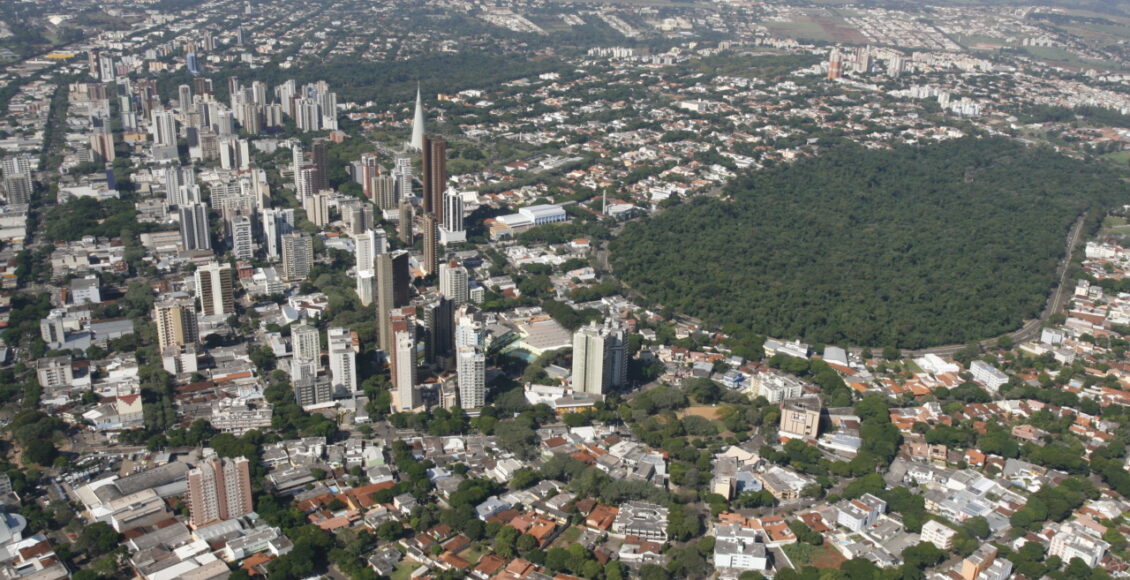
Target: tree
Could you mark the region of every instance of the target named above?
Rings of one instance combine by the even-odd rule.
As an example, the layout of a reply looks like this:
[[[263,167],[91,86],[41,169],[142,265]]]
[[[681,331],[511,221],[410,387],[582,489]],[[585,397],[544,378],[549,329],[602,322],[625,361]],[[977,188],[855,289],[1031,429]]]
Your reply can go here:
[[[49,440],[37,439],[28,443],[24,450],[23,457],[25,461],[37,464],[43,466],[51,466],[59,455],[54,443]]]
[[[122,536],[108,524],[103,522],[94,522],[84,527],[82,532],[75,542],[76,549],[90,556],[94,556],[109,553],[120,544]]]

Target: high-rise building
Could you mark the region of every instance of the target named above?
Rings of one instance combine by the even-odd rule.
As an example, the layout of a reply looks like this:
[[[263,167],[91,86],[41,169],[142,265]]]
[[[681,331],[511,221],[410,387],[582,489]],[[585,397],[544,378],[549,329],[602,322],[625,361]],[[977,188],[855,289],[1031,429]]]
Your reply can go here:
[[[387,251],[387,243],[386,236],[383,230],[371,230],[371,229],[355,236],[355,251],[356,269],[358,272],[368,270],[374,270],[376,256]]]
[[[610,388],[627,384],[627,340],[624,330],[611,321],[602,326],[593,323],[576,331],[573,342],[572,387],[575,392],[582,393],[603,394]]]
[[[446,190],[447,179],[446,162],[446,141],[441,137],[431,137],[425,136],[422,154],[423,210],[426,215],[433,215],[442,221],[443,207],[443,195]]]
[[[443,225],[440,232],[441,242],[445,244],[466,242],[466,235],[464,221],[464,206],[462,194],[454,189],[449,189],[443,196]]]
[[[438,273],[438,249],[439,233],[437,221],[435,216],[431,214],[425,214],[422,220],[423,232],[423,269],[426,275],[432,275]]]
[[[376,299],[376,276],[374,270],[361,270],[356,273],[356,290],[362,306],[371,306]]]
[[[278,259],[281,254],[281,236],[294,232],[294,212],[293,208],[281,209],[269,208],[262,211],[262,223],[268,258],[272,260]]]
[[[414,197],[413,188],[413,170],[411,158],[402,156],[395,159],[395,166],[392,172],[395,179],[395,198],[397,204],[406,198]]]
[[[439,266],[439,289],[441,294],[452,301],[456,306],[460,306],[469,301],[469,275],[467,269],[456,261],[452,260]]]
[[[318,140],[313,143],[312,152],[312,160],[315,170],[313,187],[315,191],[329,190],[328,171],[327,146],[325,140]]]
[[[186,296],[167,298],[154,304],[154,317],[156,324],[159,347],[161,351],[170,346],[181,346],[196,343],[199,337],[196,314],[193,301]]]
[[[329,328],[327,332],[330,373],[334,390],[341,395],[348,396],[360,389],[357,381],[356,354],[353,348],[351,335],[348,329],[342,328]]]
[[[413,208],[409,198],[401,198],[400,200],[397,230],[398,237],[403,244],[411,245],[413,241]]]
[[[97,130],[90,135],[91,151],[95,156],[96,162],[103,163],[109,163],[114,161],[116,157],[113,136],[109,131]]]
[[[183,245],[186,251],[197,250],[212,250],[209,227],[207,206],[200,203],[190,203],[180,208],[180,225]]]
[[[448,369],[451,365],[451,358],[454,353],[454,304],[448,299],[441,296],[423,306],[424,326],[426,330],[425,343],[425,359],[427,363],[441,369]]]
[[[282,262],[283,270],[282,275],[285,280],[303,280],[308,276],[314,260],[312,239],[308,234],[300,233],[292,233],[281,236],[282,246]]]
[[[397,412],[411,411],[420,406],[420,394],[416,384],[416,349],[414,328],[415,324],[410,313],[393,311],[386,316],[393,346],[390,355],[391,378],[393,391],[392,411]]]
[[[196,295],[200,304],[202,316],[221,316],[233,314],[235,310],[233,295],[233,273],[230,265],[212,262],[199,268],[195,271]]]
[[[195,529],[210,523],[238,518],[253,511],[253,498],[251,489],[249,461],[245,458],[221,458],[213,454],[204,458],[200,464],[188,472],[188,496],[191,524]]]
[[[33,170],[33,162],[28,155],[17,155],[4,158],[0,163],[3,173],[3,186],[5,203],[12,205],[29,203],[34,187],[32,174]]]
[[[486,393],[485,375],[486,363],[485,356],[480,348],[473,346],[464,346],[457,349],[457,377],[459,388],[460,405],[466,409],[474,409],[484,406]]]
[[[454,345],[457,350],[461,347],[470,346],[480,347],[484,346],[484,335],[482,317],[474,305],[463,305],[458,308],[455,315],[455,328]]]
[[[315,327],[303,324],[292,328],[291,333],[292,353],[294,360],[319,361],[321,352],[319,330]]]
[[[250,260],[254,255],[253,229],[250,217],[243,215],[237,215],[231,221],[231,235],[232,241],[231,245],[233,256],[238,260]]]
[[[377,289],[377,313],[380,347],[386,354],[391,352],[394,343],[392,333],[388,321],[389,312],[393,309],[403,307],[409,303],[409,275],[408,252],[399,252],[378,254],[376,261]]]
[[[323,407],[333,403],[333,387],[329,378],[323,375],[318,375],[313,363],[309,361],[297,363],[292,382],[295,394],[296,402],[305,409],[313,407]]]
[[[330,223],[329,206],[329,200],[333,194],[332,190],[321,190],[313,194],[304,197],[303,207],[307,215],[307,219],[320,228],[326,226]]]
[[[303,165],[297,169],[295,175],[296,193],[299,201],[304,203],[307,198],[313,195],[318,191],[314,186],[317,171],[314,165]]]
[[[372,201],[382,210],[388,211],[397,209],[399,200],[396,176],[390,175],[378,175],[369,180],[369,186],[372,193]]]
[[[843,57],[838,48],[833,48],[830,53],[827,65],[827,78],[831,80],[841,79],[843,72]]]

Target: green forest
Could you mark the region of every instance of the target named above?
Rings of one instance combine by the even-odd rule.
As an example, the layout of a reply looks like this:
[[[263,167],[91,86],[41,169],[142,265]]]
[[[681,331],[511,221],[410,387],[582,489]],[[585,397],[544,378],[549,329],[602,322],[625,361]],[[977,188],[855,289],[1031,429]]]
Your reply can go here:
[[[648,299],[716,325],[737,323],[761,334],[826,343],[911,348],[967,342],[1009,332],[1040,313],[1056,277],[1056,267],[1066,247],[1067,232],[1078,217],[1127,200],[1125,184],[1107,168],[1001,138],[965,138],[935,145],[872,151],[853,144],[836,145],[815,158],[747,174],[730,184],[723,199],[700,198],[626,227],[611,247],[614,272]]]

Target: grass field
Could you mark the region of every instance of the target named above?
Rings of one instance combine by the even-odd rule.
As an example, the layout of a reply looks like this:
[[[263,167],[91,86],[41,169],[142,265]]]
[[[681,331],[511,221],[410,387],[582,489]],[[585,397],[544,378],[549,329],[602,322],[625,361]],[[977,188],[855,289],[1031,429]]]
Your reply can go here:
[[[414,571],[422,565],[415,562],[405,560],[399,563],[395,568],[393,572],[390,576],[390,580],[409,580],[413,571]]]
[[[1130,150],[1125,150],[1107,154],[1102,156],[1103,159],[1116,164],[1126,166],[1130,161]]]

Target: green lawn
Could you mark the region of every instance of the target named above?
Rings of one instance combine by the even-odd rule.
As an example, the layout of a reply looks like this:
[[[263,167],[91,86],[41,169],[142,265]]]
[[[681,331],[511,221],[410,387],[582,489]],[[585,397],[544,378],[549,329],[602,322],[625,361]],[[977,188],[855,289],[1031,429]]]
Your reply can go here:
[[[399,563],[395,568],[390,577],[391,580],[409,580],[409,579],[414,571],[421,566],[421,564],[405,560]]]

